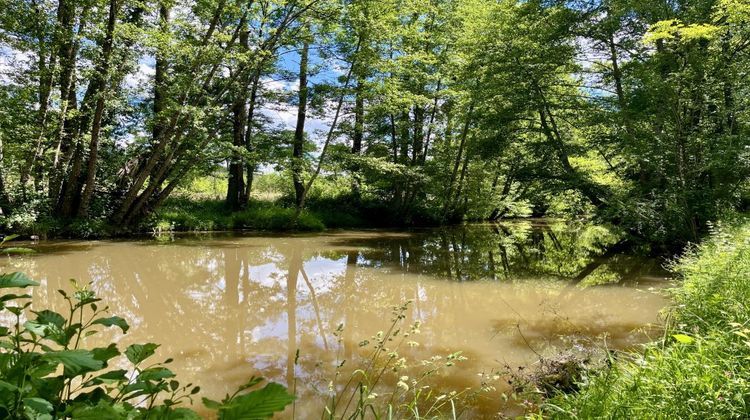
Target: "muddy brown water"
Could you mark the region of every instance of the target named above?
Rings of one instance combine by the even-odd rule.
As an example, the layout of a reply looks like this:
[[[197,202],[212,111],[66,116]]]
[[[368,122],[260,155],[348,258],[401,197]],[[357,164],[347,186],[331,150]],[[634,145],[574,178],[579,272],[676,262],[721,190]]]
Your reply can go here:
[[[162,344],[154,361],[173,358],[171,366],[181,381],[200,384],[202,396],[219,399],[256,374],[295,388],[298,399],[293,410],[296,418],[318,418],[333,379],[338,388],[367,355],[370,347],[361,342],[390,327],[391,307],[411,301],[405,313],[404,328],[418,320],[422,324],[398,351],[408,366],[396,375],[419,376],[423,360],[458,352],[467,359],[445,368],[427,380],[436,395],[480,386],[480,372],[492,376],[508,367],[532,366],[543,356],[574,346],[601,345],[624,350],[648,340],[649,327],[659,323],[659,312],[667,303],[663,290],[670,282],[659,261],[628,255],[603,256],[616,239],[606,228],[562,222],[526,222],[406,231],[334,231],[309,235],[204,234],[129,241],[44,241],[34,245],[38,253],[2,259],[3,271],[24,271],[42,284],[33,290],[35,308],[63,308],[57,289],[71,289],[70,278],[89,283],[114,313],[128,320],[132,328],[126,336],[109,330],[86,339],[86,347],[116,342],[123,348],[131,343],[154,342]],[[511,409],[499,395],[508,388],[502,376],[490,391],[482,393],[473,403],[469,416],[491,418],[495,413]],[[393,391],[395,380],[382,380],[376,391],[384,396]],[[336,366],[346,360],[337,381]],[[279,417],[293,417],[291,408]],[[201,403],[197,400],[194,407],[203,413]]]

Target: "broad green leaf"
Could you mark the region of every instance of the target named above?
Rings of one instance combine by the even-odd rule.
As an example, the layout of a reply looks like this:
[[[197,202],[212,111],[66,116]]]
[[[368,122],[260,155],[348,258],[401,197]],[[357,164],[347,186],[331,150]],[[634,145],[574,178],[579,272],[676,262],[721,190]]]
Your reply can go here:
[[[123,369],[114,370],[101,374],[86,383],[90,385],[95,385],[105,383],[110,383],[123,381],[127,381],[127,371]]]
[[[5,236],[0,243],[1,244],[5,243],[6,242],[11,241],[19,237],[21,235],[15,234],[12,234]]]
[[[20,295],[12,294],[6,294],[1,296],[0,297],[0,302],[5,302],[7,301],[19,299],[26,298],[26,299],[31,298],[31,295],[25,294]]]
[[[0,392],[3,391],[9,391],[14,392],[18,390],[17,386],[2,380],[0,380]]]
[[[114,316],[106,318],[100,318],[93,321],[92,324],[107,326],[107,327],[116,326],[120,328],[123,333],[127,333],[130,327],[126,321],[122,318],[118,316]]]
[[[75,420],[111,420],[123,419],[126,417],[121,413],[120,413],[110,404],[104,401],[100,401],[96,406],[80,406],[74,409],[72,413],[71,418]]]
[[[54,408],[52,404],[48,401],[41,398],[24,398],[23,400],[24,406],[31,409],[34,413],[43,414],[47,414],[52,413]]]
[[[137,365],[141,362],[154,354],[159,345],[152,343],[147,343],[145,344],[135,344],[131,345],[126,349],[125,354],[130,362]]]
[[[294,401],[295,397],[289,394],[284,386],[274,383],[268,383],[264,388],[246,394],[238,396],[233,399],[228,403],[223,405],[219,410],[219,418],[223,420],[245,420],[270,418],[274,413],[282,411],[288,405]]]
[[[675,334],[671,336],[677,341],[683,344],[690,344],[694,342],[694,338],[684,334]]]
[[[36,252],[34,249],[22,247],[7,247],[9,248],[4,248],[0,250],[3,253],[11,255],[18,255],[31,254]]]
[[[111,359],[121,354],[117,348],[116,344],[112,343],[110,345],[104,348],[96,348],[92,350],[95,359],[101,361],[105,364]]]
[[[13,287],[24,288],[30,286],[38,286],[39,283],[30,279],[27,275],[19,272],[14,272],[12,273],[0,274],[0,288],[15,288]]]
[[[63,350],[44,354],[43,359],[63,365],[65,376],[70,377],[77,376],[87,372],[95,371],[103,367],[103,362],[95,358],[93,352],[85,350]]]
[[[46,336],[49,325],[39,323],[35,321],[28,321],[23,324],[25,329],[41,337]]]
[[[179,408],[175,408],[171,410],[171,412],[167,418],[170,420],[200,420],[201,418],[197,413],[187,408],[181,407]]]
[[[34,312],[37,316],[36,321],[40,324],[49,324],[57,326],[58,328],[62,328],[65,324],[66,320],[62,315],[56,312],[48,310],[42,310],[44,311]]]
[[[202,401],[205,407],[211,410],[218,410],[222,407],[222,403],[204,397],[203,399],[202,397]]]
[[[36,363],[34,367],[33,367],[27,371],[30,376],[37,378],[43,378],[55,372],[57,369],[58,364],[56,363],[47,361],[47,362]]]
[[[166,368],[160,367],[156,367],[143,370],[138,376],[138,380],[147,381],[156,381],[164,379],[171,378],[175,377],[175,374],[170,370]]]
[[[23,410],[25,419],[30,420],[53,420],[52,415],[47,413],[41,413],[34,411],[30,406],[24,406]]]

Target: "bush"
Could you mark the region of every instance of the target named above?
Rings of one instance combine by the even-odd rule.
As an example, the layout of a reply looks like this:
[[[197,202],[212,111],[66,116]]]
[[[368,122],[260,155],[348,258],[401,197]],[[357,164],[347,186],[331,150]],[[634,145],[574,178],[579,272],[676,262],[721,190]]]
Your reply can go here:
[[[59,291],[69,308],[67,316],[48,310],[32,311],[30,294],[3,293],[0,297],[0,310],[3,314],[2,320],[11,323],[0,327],[0,347],[4,348],[0,356],[0,418],[25,419],[85,418],[126,419],[199,419],[198,414],[180,404],[193,401],[194,396],[200,392],[200,387],[191,384],[181,385],[175,378],[175,374],[166,367],[172,359],[159,363],[143,363],[155,354],[158,345],[153,343],[129,345],[122,353],[113,342],[105,347],[86,349],[80,346],[81,338],[97,334],[101,328],[118,328],[125,334],[130,327],[122,317],[106,315],[108,307],[100,307],[100,301],[90,289],[76,285],[73,294]],[[207,408],[217,411],[219,419],[254,418],[266,418],[285,408],[294,398],[280,384],[268,383],[262,388],[246,392],[249,388],[256,387],[263,379],[251,377],[251,380],[221,402],[202,399]],[[0,274],[0,289],[18,288],[22,289],[39,284],[20,273]],[[119,358],[129,361],[128,369],[113,369],[108,365]]]
[[[559,418],[748,418],[750,412],[750,336],[750,221],[731,227],[714,228],[711,238],[701,246],[690,250],[674,265],[674,270],[682,276],[684,282],[673,291],[674,302],[663,339],[646,347],[644,354],[627,354],[615,361],[610,369],[594,373],[583,383],[580,392],[572,394],[561,394],[541,405],[541,416]]]

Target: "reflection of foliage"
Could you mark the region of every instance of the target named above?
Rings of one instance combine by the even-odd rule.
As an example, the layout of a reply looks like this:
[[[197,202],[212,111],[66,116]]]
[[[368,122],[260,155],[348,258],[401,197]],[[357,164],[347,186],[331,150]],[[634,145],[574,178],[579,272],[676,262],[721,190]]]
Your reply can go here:
[[[366,248],[362,252],[366,265],[374,267],[397,267],[407,271],[441,276],[460,281],[488,279],[506,279],[516,281],[534,279],[562,279],[575,280],[578,275],[588,268],[600,276],[604,274],[589,265],[600,263],[599,258],[617,242],[619,236],[606,227],[584,224],[533,222],[518,222],[488,225],[472,225],[415,232],[411,235],[400,237],[354,239],[341,242],[346,245]],[[609,266],[608,283],[629,277],[631,269],[637,269],[639,260],[634,259]]]
[[[69,310],[67,317],[51,310],[32,311],[36,318],[24,321],[26,311],[31,305],[31,295],[3,294],[0,298],[2,309],[12,314],[13,324],[0,328],[0,345],[5,350],[0,356],[0,412],[3,418],[23,418],[44,420],[58,418],[143,419],[147,418],[198,419],[198,414],[189,409],[177,406],[185,402],[192,402],[192,396],[200,392],[200,387],[189,384],[183,386],[174,378],[175,374],[165,366],[173,360],[148,365],[144,362],[155,354],[158,345],[151,343],[131,345],[122,353],[113,342],[105,347],[86,349],[82,347],[82,339],[98,333],[97,327],[118,327],[124,334],[131,328],[122,317],[103,315],[109,309],[98,307],[100,300],[92,291],[73,282],[76,289],[72,296],[60,290]],[[270,383],[261,389],[239,394],[260,383],[261,379],[253,378],[249,383],[220,403],[207,400],[209,408],[216,410],[221,418],[266,418],[283,409],[295,399],[281,385]],[[0,274],[0,288],[23,288],[39,285],[21,273]],[[130,364],[128,369],[107,369],[122,354]]]

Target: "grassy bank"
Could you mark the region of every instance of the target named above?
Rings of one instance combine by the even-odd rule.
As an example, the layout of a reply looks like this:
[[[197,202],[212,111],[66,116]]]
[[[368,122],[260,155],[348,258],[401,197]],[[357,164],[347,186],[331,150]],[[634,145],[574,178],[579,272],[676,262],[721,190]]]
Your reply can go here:
[[[701,246],[688,251],[674,266],[683,281],[673,292],[674,304],[667,314],[667,328],[662,340],[647,346],[644,353],[618,356],[610,367],[585,378],[579,393],[561,394],[542,404],[540,416],[555,418],[747,418],[750,414],[750,290],[750,220],[730,227],[719,227]]]
[[[200,231],[223,230],[273,230],[318,231],[328,228],[376,228],[410,226],[433,226],[439,224],[438,220],[422,214],[416,214],[407,220],[403,220],[390,209],[377,202],[361,201],[355,202],[352,197],[344,196],[332,198],[313,198],[295,223],[294,219],[295,211],[291,200],[283,199],[272,201],[253,200],[246,209],[234,212],[228,209],[223,200],[213,199],[176,198],[166,202],[147,223],[145,227],[163,231]]]
[[[281,230],[320,231],[326,227],[320,219],[310,212],[303,211],[295,222],[295,210],[270,203],[260,202],[254,202],[245,210],[233,212],[226,207],[223,201],[217,200],[201,200],[175,199],[170,201],[154,215],[147,225],[158,231],[204,231],[249,229],[254,230]]]

